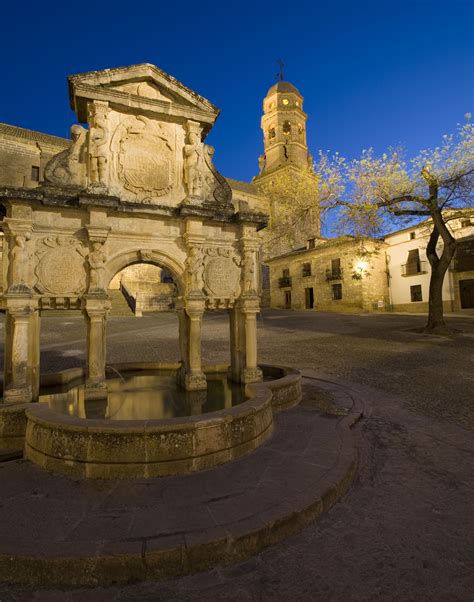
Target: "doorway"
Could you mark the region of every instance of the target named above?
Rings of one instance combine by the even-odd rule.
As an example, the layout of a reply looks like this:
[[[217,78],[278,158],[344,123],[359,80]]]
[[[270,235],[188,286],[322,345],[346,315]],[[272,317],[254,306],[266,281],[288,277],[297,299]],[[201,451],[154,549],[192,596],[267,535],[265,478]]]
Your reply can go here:
[[[312,287],[305,289],[305,308],[308,309],[313,309],[314,307],[314,292]]]
[[[285,291],[285,309],[291,309],[291,291]]]
[[[474,309],[474,279],[470,279],[468,280],[460,280],[459,282],[461,309]]]

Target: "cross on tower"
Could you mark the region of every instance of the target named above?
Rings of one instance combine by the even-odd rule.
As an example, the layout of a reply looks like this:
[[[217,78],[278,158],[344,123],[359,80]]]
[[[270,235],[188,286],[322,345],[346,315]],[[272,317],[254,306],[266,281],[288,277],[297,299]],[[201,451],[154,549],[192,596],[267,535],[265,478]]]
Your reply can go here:
[[[284,79],[283,74],[283,67],[285,66],[282,60],[278,58],[277,63],[279,66],[279,71],[276,75],[277,79],[278,79],[281,81],[285,80]]]

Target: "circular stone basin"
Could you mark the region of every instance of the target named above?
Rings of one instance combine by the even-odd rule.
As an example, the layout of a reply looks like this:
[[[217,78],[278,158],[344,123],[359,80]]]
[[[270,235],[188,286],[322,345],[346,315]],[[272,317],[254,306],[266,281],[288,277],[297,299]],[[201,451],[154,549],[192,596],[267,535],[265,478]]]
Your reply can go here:
[[[150,373],[150,365],[130,364],[111,368],[120,371],[108,383],[109,399],[88,401],[84,399],[84,389],[73,384],[68,389],[43,396],[42,403],[27,404],[26,411],[25,457],[44,468],[64,474],[96,478],[145,478],[188,473],[208,468],[234,459],[257,448],[271,436],[273,425],[273,412],[299,403],[301,396],[300,374],[296,370],[263,366],[265,382],[240,387],[226,383],[227,367],[222,366],[205,369],[208,382],[208,391],[194,392],[181,391],[171,383],[176,379],[176,366],[160,364],[160,373]],[[163,379],[160,387],[150,390],[153,379]]]

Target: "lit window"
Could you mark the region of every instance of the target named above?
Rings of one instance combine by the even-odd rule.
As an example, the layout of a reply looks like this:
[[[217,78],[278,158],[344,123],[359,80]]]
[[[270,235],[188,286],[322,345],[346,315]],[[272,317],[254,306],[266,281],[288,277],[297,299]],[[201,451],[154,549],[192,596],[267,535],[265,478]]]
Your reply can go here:
[[[270,102],[269,105],[269,109],[272,109],[274,106],[274,102]]]
[[[414,285],[410,287],[411,301],[412,302],[421,302],[422,300],[422,289],[421,285]]]
[[[297,99],[295,102],[296,107],[297,106],[299,106],[299,102]]]
[[[31,180],[34,181],[39,182],[40,170],[39,166],[32,166],[31,171]]]
[[[289,104],[289,100],[286,98],[285,97],[282,101],[283,105],[287,105]]]

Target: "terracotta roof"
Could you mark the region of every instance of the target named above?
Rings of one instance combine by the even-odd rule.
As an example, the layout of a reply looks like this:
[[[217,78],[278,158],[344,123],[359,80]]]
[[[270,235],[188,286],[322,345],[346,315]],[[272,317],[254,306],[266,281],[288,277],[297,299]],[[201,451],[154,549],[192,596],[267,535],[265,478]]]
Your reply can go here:
[[[0,135],[4,135],[19,139],[27,140],[28,141],[41,142],[51,144],[65,148],[70,145],[70,140],[60,137],[48,134],[2,123],[0,123]]]

